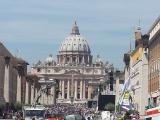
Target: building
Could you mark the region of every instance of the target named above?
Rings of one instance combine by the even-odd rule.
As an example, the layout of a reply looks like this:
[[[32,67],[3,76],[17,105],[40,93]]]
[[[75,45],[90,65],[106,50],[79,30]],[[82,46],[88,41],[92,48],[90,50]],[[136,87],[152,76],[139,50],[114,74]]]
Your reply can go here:
[[[147,105],[148,99],[147,101],[148,95],[148,44],[149,36],[145,34],[146,35],[142,35],[140,27],[139,26],[135,32],[135,47],[133,51],[130,51],[124,55],[125,69],[125,77],[126,81],[129,77],[130,81],[131,89],[130,95],[131,93],[131,97],[130,99],[132,103],[134,109],[138,111],[142,119],[144,117],[145,113],[145,108]]]
[[[40,82],[44,84],[46,80],[48,81],[52,81],[57,80],[58,82],[59,93],[55,96],[54,93],[49,95],[43,94],[40,100],[42,104],[49,104],[49,99],[53,100],[53,96],[57,97],[57,102],[60,103],[85,103],[89,100],[93,100],[98,93],[99,87],[102,82],[103,82],[103,89],[108,92],[103,92],[106,93],[112,93],[109,91],[113,91],[113,80],[108,83],[106,82],[106,78],[105,80],[101,82],[100,80],[108,77],[105,76],[112,70],[113,70],[113,65],[112,65],[108,63],[104,63],[101,59],[99,55],[97,55],[96,59],[93,63],[93,57],[88,43],[87,40],[80,35],[79,29],[76,23],[76,21],[69,36],[65,38],[65,40],[61,43],[59,51],[57,56],[57,60],[52,57],[54,56],[50,55],[45,61],[39,61],[35,64],[32,66],[32,70],[31,73],[38,76]],[[51,90],[49,91],[52,91],[52,87],[50,88]]]
[[[149,38],[149,81],[148,88],[150,96],[149,101],[149,107],[155,107],[160,105],[160,71],[159,73],[160,69],[160,15],[153,24],[148,33],[150,37]]]
[[[0,45],[0,102],[3,103],[14,103],[18,102],[20,103],[24,103],[25,99],[25,84],[27,72],[27,67],[28,63],[21,59],[13,56],[1,42]]]

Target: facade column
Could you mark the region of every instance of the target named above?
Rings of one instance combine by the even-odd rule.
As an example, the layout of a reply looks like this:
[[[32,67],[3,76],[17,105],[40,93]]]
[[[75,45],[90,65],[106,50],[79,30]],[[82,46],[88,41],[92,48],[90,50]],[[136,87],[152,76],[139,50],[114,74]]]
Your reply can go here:
[[[31,104],[33,104],[34,98],[34,84],[32,82],[31,87]]]
[[[86,88],[85,83],[85,79],[83,82],[83,99],[87,98],[85,96],[85,89],[86,91],[85,86]]]
[[[78,56],[76,56],[76,66],[78,63]]]
[[[28,81],[26,81],[26,85],[25,98],[25,104],[29,104],[29,85]]]
[[[116,96],[115,100],[116,98],[115,102],[116,100],[116,105],[118,103],[120,90],[119,89],[120,84],[119,83],[119,77],[117,77],[116,80],[116,93],[115,98]]]
[[[76,97],[73,98],[77,99],[77,81],[75,79],[75,92],[74,96]]]
[[[59,65],[60,63],[60,59],[59,55],[57,55],[58,63]]]
[[[82,63],[85,63],[84,55],[83,54]]]
[[[16,68],[18,72],[17,79],[17,95],[16,96],[17,100],[16,101],[21,103],[22,101],[22,81],[24,73],[23,74],[24,70],[23,72],[23,66],[19,65],[21,66],[17,66]]]
[[[90,56],[88,54],[88,64],[90,64]]]
[[[52,100],[51,98],[51,104],[54,104],[55,106],[56,102],[56,93],[55,84],[52,88],[51,86],[51,96]]]
[[[64,80],[62,80],[62,99],[64,99]]]
[[[8,57],[5,57],[5,71],[4,75],[5,73],[4,78],[4,96],[5,102],[10,102],[9,97],[10,95],[9,94],[10,88],[9,83],[10,85],[9,77],[10,77],[9,73],[10,65],[10,57],[6,56]]]
[[[58,94],[58,98],[61,99],[62,97],[61,98],[62,94],[62,81],[60,79],[59,83],[59,87],[60,93]]]
[[[83,91],[83,81],[81,79],[80,84],[80,99],[82,99]]]
[[[36,86],[34,92],[35,90],[35,97],[38,97],[38,88]],[[41,100],[37,101],[40,102],[40,101]]]
[[[66,63],[66,55],[63,56],[64,62],[65,65]]]
[[[73,63],[73,56],[71,54],[70,59],[70,63]]]
[[[71,97],[74,97],[74,74],[72,72],[71,81]]]
[[[17,95],[16,96],[17,100],[16,101],[21,103],[21,80],[22,76],[18,74],[17,77]]]
[[[70,80],[68,80],[67,93],[67,99],[70,99]]]
[[[42,100],[42,104],[46,103],[45,102],[45,94],[46,93],[42,92],[42,98],[41,96]],[[31,93],[31,95],[32,95],[32,94]]]
[[[89,85],[88,88],[88,99],[91,99],[92,98],[91,93],[92,95],[92,86]]]

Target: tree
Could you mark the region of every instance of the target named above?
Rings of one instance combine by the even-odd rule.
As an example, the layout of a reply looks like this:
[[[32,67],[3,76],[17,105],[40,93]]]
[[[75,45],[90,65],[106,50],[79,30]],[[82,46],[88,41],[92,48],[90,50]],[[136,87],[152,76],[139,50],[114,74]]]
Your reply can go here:
[[[18,102],[15,104],[15,107],[16,111],[22,110],[22,104]]]
[[[112,112],[115,110],[115,105],[112,103],[107,103],[109,104],[105,105],[105,110]]]
[[[2,103],[0,103],[0,117],[3,113],[5,105]]]

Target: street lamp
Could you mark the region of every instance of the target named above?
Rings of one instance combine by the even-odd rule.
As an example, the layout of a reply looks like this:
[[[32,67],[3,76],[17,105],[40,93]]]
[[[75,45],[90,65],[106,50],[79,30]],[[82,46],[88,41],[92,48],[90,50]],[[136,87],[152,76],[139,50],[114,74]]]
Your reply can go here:
[[[105,82],[104,77],[101,77],[100,80],[99,87],[99,91],[100,93],[104,91],[103,90]]]
[[[100,77],[99,79],[101,79],[99,81],[98,92],[97,105],[97,110],[99,110],[98,106],[99,104],[99,99],[102,93],[100,93],[104,91],[103,90],[102,86],[104,85],[105,81],[104,82],[104,77]]]
[[[44,86],[45,87],[44,93],[49,88],[52,87],[52,86],[55,87],[57,83],[56,80],[52,79],[43,78],[39,80],[39,82],[41,84],[41,86]],[[53,98],[54,100],[53,101],[54,104],[56,104],[56,88],[54,88],[54,90],[53,91],[54,93],[53,93]],[[48,96],[47,99],[48,99]],[[47,101],[48,102],[48,100]],[[43,98],[44,99],[44,98]],[[43,100],[44,101],[44,100]]]

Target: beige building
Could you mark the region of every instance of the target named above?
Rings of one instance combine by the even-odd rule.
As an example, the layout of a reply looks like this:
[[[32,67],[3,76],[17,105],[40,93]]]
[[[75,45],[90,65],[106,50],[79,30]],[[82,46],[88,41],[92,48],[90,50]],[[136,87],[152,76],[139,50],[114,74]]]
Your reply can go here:
[[[112,68],[113,70],[113,66],[108,63],[103,63],[103,62],[99,56],[98,55],[96,59],[93,63],[93,57],[88,43],[86,39],[80,35],[79,29],[77,25],[75,23],[69,36],[65,38],[65,40],[61,43],[57,57],[57,59],[54,59],[52,55],[48,55],[50,56],[44,61],[39,61],[35,64],[32,66],[32,70],[31,73],[37,75],[41,84],[44,84],[46,80],[51,81],[57,80],[58,82],[60,92],[59,93],[57,97],[57,102],[60,103],[85,103],[89,100],[93,100],[98,93],[99,85],[101,84],[100,80],[106,76],[108,71]],[[44,92],[41,97],[40,102],[43,104],[53,104],[54,97],[56,97],[55,92],[52,93],[53,89],[55,89],[53,85],[50,89],[51,95],[47,96]],[[106,83],[108,82],[102,81],[104,82],[103,87],[107,92],[104,93],[110,92],[110,85]]]
[[[14,57],[1,42],[0,44],[0,102],[3,103],[13,103],[17,102],[24,103],[25,99],[25,77],[27,73],[27,68],[28,62],[27,64],[24,60]]]
[[[127,80],[130,75],[130,78],[131,92],[130,92],[132,99],[131,99],[133,107],[135,110],[139,111],[140,117],[143,118],[145,114],[145,108],[147,105],[148,99],[147,101],[148,95],[148,42],[149,36],[147,35],[142,35],[140,29],[140,27],[139,26],[135,32],[135,46],[134,50],[129,52],[125,54],[124,59],[126,65],[125,68],[125,79]]]
[[[158,17],[156,21],[155,21],[150,29],[148,34],[150,35],[149,40],[149,82],[148,87],[150,96],[149,101],[149,107],[151,104],[152,108],[153,106],[155,107],[160,105],[160,71],[159,73],[160,69],[160,17]]]

